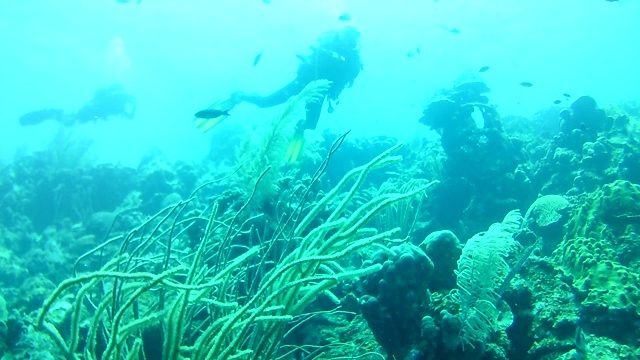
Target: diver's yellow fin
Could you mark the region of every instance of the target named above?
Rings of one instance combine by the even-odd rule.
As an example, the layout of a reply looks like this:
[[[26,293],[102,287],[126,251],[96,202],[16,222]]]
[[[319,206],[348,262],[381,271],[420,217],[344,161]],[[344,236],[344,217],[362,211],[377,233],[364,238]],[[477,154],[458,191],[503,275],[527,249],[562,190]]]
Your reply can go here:
[[[296,133],[293,138],[289,145],[286,156],[286,161],[289,163],[296,162],[301,154],[305,141],[303,133]]]
[[[217,110],[226,111],[227,113],[214,118],[202,118],[194,117],[194,123],[197,129],[204,133],[208,131],[219,124],[223,121],[229,116],[228,112],[234,108],[237,102],[231,97],[224,100],[218,101],[210,105],[207,109],[210,110]]]
[[[204,133],[208,131],[220,123],[228,117],[228,115],[222,115],[216,118],[207,119],[203,118],[197,118],[197,116],[194,120],[194,123],[197,129]]]

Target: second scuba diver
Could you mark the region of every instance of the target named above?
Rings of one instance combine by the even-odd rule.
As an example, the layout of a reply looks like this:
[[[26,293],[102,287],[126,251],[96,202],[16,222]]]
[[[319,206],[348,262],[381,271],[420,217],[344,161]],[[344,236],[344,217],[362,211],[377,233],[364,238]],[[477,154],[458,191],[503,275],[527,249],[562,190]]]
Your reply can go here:
[[[102,120],[107,120],[118,117],[122,118],[133,119],[136,109],[136,100],[134,96],[128,92],[120,85],[114,85],[109,87],[99,89],[94,94],[93,99],[86,103],[76,113],[68,113],[60,109],[54,108],[50,108],[33,111],[22,115],[19,119],[20,124],[24,126],[36,125],[47,120],[54,120],[66,125]]]

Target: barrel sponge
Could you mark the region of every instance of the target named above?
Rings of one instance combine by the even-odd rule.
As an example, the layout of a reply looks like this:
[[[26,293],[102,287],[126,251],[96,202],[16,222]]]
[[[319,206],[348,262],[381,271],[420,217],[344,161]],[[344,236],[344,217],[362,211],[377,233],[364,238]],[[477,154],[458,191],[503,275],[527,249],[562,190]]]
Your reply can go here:
[[[407,242],[390,248],[381,250],[374,254],[371,260],[366,260],[362,266],[369,266],[373,264],[382,264],[381,270],[361,278],[361,290],[366,294],[360,298],[361,311],[376,339],[390,357],[406,359],[414,344],[420,340],[421,328],[421,319],[426,315],[426,305],[429,301],[428,286],[434,266],[428,256],[418,247]]]
[[[429,287],[431,291],[448,291],[455,287],[456,281],[455,271],[457,267],[457,263],[462,251],[462,246],[459,240],[454,233],[448,230],[442,230],[433,232],[427,236],[420,246],[425,252],[428,257],[432,260],[435,267],[434,271],[434,275],[431,280]]]
[[[433,272],[434,266],[432,262],[426,254],[419,248],[411,244],[401,244],[390,248],[392,255],[392,261],[384,273],[383,278],[379,283],[379,290],[380,298],[392,297],[408,306],[407,301],[410,294],[415,292],[415,296],[420,297],[425,295],[429,281]]]
[[[362,266],[369,266],[373,264],[382,264],[382,270],[371,274],[361,279],[362,290],[367,294],[377,297],[388,297],[386,296],[399,297],[406,296],[406,291],[426,294],[427,286],[432,276],[434,269],[434,264],[424,252],[418,247],[414,245],[405,243],[406,244],[397,245],[387,249],[376,252],[371,259],[364,262]]]

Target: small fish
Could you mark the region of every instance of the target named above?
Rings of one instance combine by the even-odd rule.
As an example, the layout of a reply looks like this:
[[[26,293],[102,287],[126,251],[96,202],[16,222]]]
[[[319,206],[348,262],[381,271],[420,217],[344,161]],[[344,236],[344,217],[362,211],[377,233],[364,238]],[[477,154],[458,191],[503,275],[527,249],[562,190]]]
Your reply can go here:
[[[339,21],[344,22],[348,22],[352,20],[351,14],[343,13],[338,18]]]
[[[484,66],[480,68],[478,72],[485,72],[491,68],[488,66]]]
[[[562,96],[565,96],[563,97],[567,98],[571,97],[571,95],[567,93],[563,93]]]
[[[460,34],[460,30],[458,28],[454,27],[452,28],[447,26],[443,24],[440,24],[440,27],[446,31],[453,34]]]
[[[260,61],[263,54],[263,51],[261,51],[254,57],[253,66],[255,67]]]
[[[222,116],[230,116],[230,115],[227,110],[210,109],[206,109],[204,110],[198,111],[195,115],[196,118],[205,119],[211,119],[216,118]]]
[[[556,105],[560,104],[561,102],[561,100],[555,100],[553,103]]]
[[[407,57],[413,58],[412,57],[422,54],[422,51],[420,47],[416,47],[416,49],[412,51],[413,50],[409,50],[407,53]]]
[[[533,84],[529,82],[522,82],[518,84],[522,86],[524,87],[528,87],[526,88],[532,87]]]

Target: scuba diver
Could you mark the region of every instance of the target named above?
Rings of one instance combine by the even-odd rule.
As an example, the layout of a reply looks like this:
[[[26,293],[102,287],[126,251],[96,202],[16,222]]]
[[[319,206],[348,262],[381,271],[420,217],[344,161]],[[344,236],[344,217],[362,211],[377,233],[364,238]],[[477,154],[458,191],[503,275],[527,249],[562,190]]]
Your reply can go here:
[[[53,108],[33,111],[23,115],[19,118],[20,124],[24,126],[35,125],[43,122],[47,120],[54,120],[66,125],[71,125],[75,123],[85,123],[90,121],[107,120],[113,117],[121,117],[131,119],[134,117],[136,109],[136,100],[133,95],[125,91],[121,85],[114,85],[109,87],[100,89],[95,92],[92,100],[88,101],[77,113],[66,113],[62,110]]]
[[[262,108],[270,107],[284,103],[290,98],[300,93],[306,85],[316,80],[325,79],[332,82],[323,99],[317,102],[309,103],[306,107],[306,118],[299,121],[289,148],[288,157],[290,161],[295,161],[300,153],[304,140],[304,131],[315,129],[319,120],[323,104],[327,99],[329,114],[334,111],[334,104],[338,104],[338,98],[343,89],[352,86],[355,79],[359,74],[362,68],[358,45],[360,33],[354,26],[348,26],[340,30],[325,32],[319,37],[317,46],[311,46],[312,53],[307,56],[296,55],[301,62],[297,71],[297,77],[292,81],[270,95],[263,96],[242,92],[233,93],[229,100],[217,103],[207,109],[196,113],[196,126],[203,132],[208,130],[222,121],[229,115],[228,111],[236,105],[242,102],[247,102]]]
[[[77,112],[76,117],[77,121],[81,123],[98,120],[107,120],[112,117],[123,117],[129,119],[133,119],[136,109],[136,100],[134,96],[124,90],[121,85],[114,85],[107,88],[103,88],[96,91],[92,100],[87,103]]]

